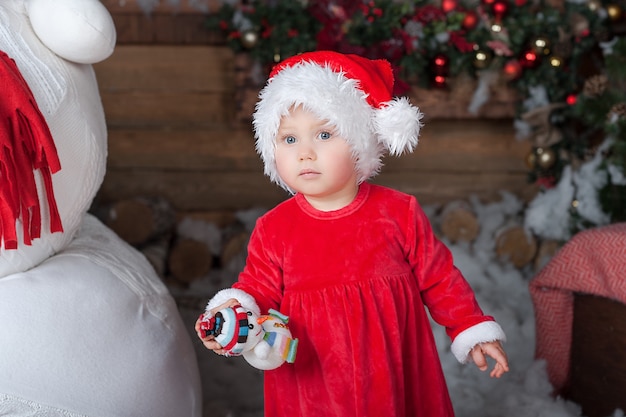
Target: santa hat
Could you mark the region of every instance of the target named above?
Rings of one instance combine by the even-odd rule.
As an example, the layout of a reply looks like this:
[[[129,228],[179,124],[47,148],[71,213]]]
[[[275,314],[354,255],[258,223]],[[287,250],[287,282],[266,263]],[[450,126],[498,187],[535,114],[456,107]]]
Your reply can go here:
[[[61,169],[54,141],[45,119],[39,109],[32,93],[14,61],[5,53],[0,50],[0,80],[3,86],[3,95],[0,105],[0,189],[0,247],[7,249],[16,249],[18,245],[17,223],[21,221],[24,244],[30,245],[32,240],[41,237],[42,218],[45,214],[45,208],[41,207],[35,172],[38,171],[42,181],[47,205],[50,231],[55,233],[63,231],[60,217],[54,196],[51,174]]]
[[[270,74],[268,82],[260,93],[253,120],[257,151],[263,160],[265,173],[270,179],[293,193],[278,175],[274,156],[275,140],[281,119],[294,106],[301,106],[317,115],[320,119],[329,121],[350,144],[356,161],[357,178],[360,183],[377,174],[382,166],[382,156],[387,152],[394,155],[410,152],[416,147],[421,126],[422,113],[404,97],[394,98],[392,94],[394,79],[390,63],[385,60],[372,60],[359,56],[327,51],[318,51],[305,53],[288,58],[275,66]]]

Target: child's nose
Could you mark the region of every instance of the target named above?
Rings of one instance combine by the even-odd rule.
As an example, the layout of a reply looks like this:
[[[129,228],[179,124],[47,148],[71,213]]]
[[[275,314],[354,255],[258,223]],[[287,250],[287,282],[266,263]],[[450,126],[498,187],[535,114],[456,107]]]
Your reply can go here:
[[[315,158],[315,152],[312,146],[308,144],[302,144],[299,148],[299,153],[298,151],[299,159],[302,160],[314,160]]]

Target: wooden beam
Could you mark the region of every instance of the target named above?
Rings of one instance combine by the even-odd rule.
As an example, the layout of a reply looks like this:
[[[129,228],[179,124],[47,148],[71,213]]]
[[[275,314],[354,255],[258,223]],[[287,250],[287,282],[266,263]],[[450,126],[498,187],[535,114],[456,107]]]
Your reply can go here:
[[[217,124],[229,124],[235,112],[235,104],[232,98],[233,85],[232,53],[229,49],[222,47],[200,46],[118,46],[110,58],[94,66],[109,127],[174,126],[205,126]]]
[[[175,5],[166,1],[160,1],[153,7],[148,10],[144,8],[135,0],[101,0],[111,14],[116,28],[118,45],[139,44],[188,45],[224,44],[224,38],[221,33],[209,30],[206,26],[207,14],[217,11],[222,2],[218,0],[207,0],[202,4],[184,0]]]
[[[202,211],[232,209],[244,209],[258,207],[270,208],[287,197],[285,192],[273,184],[261,172],[235,171],[175,171],[131,169],[127,170],[111,170],[107,173],[99,195],[100,201],[104,203],[140,196],[160,196],[172,202],[175,208],[180,211]],[[420,172],[404,173],[381,173],[373,182],[394,188],[416,196],[422,204],[441,204],[474,194],[484,201],[496,201],[501,199],[500,190],[506,190],[527,200],[536,190],[526,182],[525,176],[517,174],[467,173],[461,175],[442,172]]]
[[[222,171],[243,170],[251,171],[261,170],[260,159],[256,152],[251,127],[231,128],[217,126],[205,128],[191,128],[187,126],[178,128],[166,127],[148,129],[114,128],[109,129],[109,169],[178,169]],[[501,173],[511,173],[525,175],[528,169],[524,164],[524,160],[531,147],[530,141],[515,141],[512,121],[459,120],[455,121],[433,120],[427,124],[414,153],[396,157],[385,157],[383,172],[447,172],[460,174],[471,172],[496,174]]]

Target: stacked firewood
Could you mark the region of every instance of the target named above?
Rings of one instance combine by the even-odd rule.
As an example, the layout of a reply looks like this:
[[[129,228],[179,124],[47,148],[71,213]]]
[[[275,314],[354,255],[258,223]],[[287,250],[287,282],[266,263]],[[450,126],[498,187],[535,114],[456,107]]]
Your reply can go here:
[[[495,253],[498,259],[503,262],[508,262],[519,269],[530,267],[536,271],[542,268],[561,246],[560,242],[548,240],[540,240],[523,227],[523,213],[509,213],[502,226],[498,229],[493,237],[495,241]],[[470,202],[463,200],[459,200],[448,203],[439,208],[433,217],[435,230],[442,238],[451,243],[466,242],[471,243],[475,241],[481,231],[481,225],[477,215]]]
[[[189,214],[181,215],[177,213],[170,203],[161,198],[147,197],[137,197],[101,206],[92,210],[94,214],[124,240],[144,254],[159,275],[169,284],[187,286],[194,281],[207,276],[212,269],[225,268],[240,268],[245,260],[247,244],[252,226],[262,210],[253,210],[229,213],[223,212]]]

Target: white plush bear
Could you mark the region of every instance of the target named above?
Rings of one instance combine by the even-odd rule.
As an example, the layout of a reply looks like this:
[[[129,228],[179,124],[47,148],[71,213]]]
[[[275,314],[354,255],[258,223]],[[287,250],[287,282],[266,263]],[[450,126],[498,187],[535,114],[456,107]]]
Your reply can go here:
[[[199,417],[202,405],[199,372],[193,348],[174,301],[145,258],[87,212],[105,174],[107,127],[92,64],[110,56],[115,44],[115,29],[110,14],[98,0],[1,0],[0,5],[0,117],[0,415],[21,416],[102,416]]]
[[[238,356],[242,355],[247,362],[254,367],[261,370],[269,370],[277,368],[286,362],[291,363],[295,361],[298,339],[293,338],[288,325],[288,317],[275,310],[271,309],[267,315],[259,315],[255,309],[246,309],[239,304],[222,308],[213,314],[210,307],[199,317],[199,330],[201,338],[214,337],[226,352],[225,356]]]

